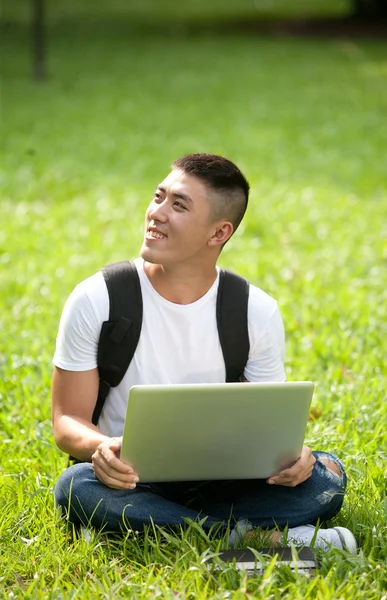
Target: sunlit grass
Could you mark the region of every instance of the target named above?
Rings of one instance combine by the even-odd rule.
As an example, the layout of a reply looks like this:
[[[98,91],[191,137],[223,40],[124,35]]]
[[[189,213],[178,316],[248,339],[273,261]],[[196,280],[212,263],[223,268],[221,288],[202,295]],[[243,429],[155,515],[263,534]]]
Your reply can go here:
[[[0,170],[0,254],[2,315],[0,329],[0,432],[1,438],[0,497],[0,582],[5,594],[43,598],[103,597],[244,598],[381,598],[386,584],[386,366],[386,213],[386,48],[370,42],[305,41],[229,36],[124,38],[107,31],[105,37],[73,38],[65,28],[50,42],[50,79],[42,86],[33,85],[28,78],[28,45],[19,32],[4,38],[10,59],[3,67],[7,83],[4,93],[3,148]],[[313,448],[335,451],[345,462],[349,477],[348,498],[336,522],[353,530],[362,549],[356,558],[337,553],[324,557],[320,573],[312,580],[278,568],[264,578],[249,578],[231,566],[217,572],[206,569],[206,552],[219,550],[219,543],[192,528],[173,537],[156,530],[144,539],[129,532],[123,543],[96,533],[90,544],[74,538],[54,512],[52,486],[67,461],[53,445],[49,408],[51,361],[61,308],[73,285],[108,262],[136,256],[141,241],[144,208],[172,159],[191,150],[223,153],[241,166],[252,185],[251,201],[244,225],[222,254],[221,263],[241,273],[278,299],[287,331],[287,378],[316,381],[315,405],[321,408],[323,416],[309,424],[307,436]]]

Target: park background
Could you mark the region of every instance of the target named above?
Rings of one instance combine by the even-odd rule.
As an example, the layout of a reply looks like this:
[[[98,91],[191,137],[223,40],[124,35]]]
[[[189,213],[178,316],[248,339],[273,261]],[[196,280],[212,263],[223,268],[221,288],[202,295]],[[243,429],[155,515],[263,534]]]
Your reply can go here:
[[[352,598],[386,599],[386,421],[386,337],[387,185],[386,170],[387,51],[384,22],[369,15],[349,19],[349,1],[289,1],[178,1],[45,2],[46,73],[32,61],[31,20],[33,2],[4,3],[1,31],[2,109],[0,179],[0,270],[1,292],[0,347],[0,593],[7,597],[56,598]],[[220,547],[194,528],[173,536],[156,531],[142,539],[129,531],[123,543],[98,533],[89,540],[76,538],[54,511],[52,489],[67,460],[54,446],[50,420],[50,380],[57,327],[64,302],[75,285],[107,263],[136,256],[143,237],[143,213],[158,182],[165,176],[173,159],[188,152],[213,152],[227,156],[239,165],[253,186],[246,221],[221,255],[221,265],[235,270],[278,299],[287,334],[287,379],[311,379],[317,384],[314,405],[322,414],[308,425],[307,440],[312,447],[336,452],[346,463],[349,481],[344,508],[334,522],[352,529],[361,549],[356,557],[337,551],[323,557],[320,571],[312,580],[270,564],[264,577],[249,578],[231,566],[217,572],[206,569],[208,553]]]

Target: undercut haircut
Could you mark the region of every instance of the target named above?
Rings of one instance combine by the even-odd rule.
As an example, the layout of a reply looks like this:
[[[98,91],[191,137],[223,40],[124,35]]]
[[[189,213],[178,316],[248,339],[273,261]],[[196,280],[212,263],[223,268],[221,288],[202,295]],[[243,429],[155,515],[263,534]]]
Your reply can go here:
[[[206,184],[210,191],[216,192],[210,195],[209,199],[212,205],[211,217],[215,221],[221,219],[226,219],[233,224],[233,234],[237,229],[244,216],[247,206],[250,187],[246,179],[239,169],[234,163],[227,159],[218,155],[201,153],[195,153],[186,155],[174,161],[171,165],[172,169],[179,169],[188,174],[197,178]]]

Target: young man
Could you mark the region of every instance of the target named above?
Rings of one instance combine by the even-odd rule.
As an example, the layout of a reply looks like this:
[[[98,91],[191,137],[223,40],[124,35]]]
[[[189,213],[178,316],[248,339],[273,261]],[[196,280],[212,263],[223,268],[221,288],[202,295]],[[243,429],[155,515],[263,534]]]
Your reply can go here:
[[[145,233],[140,258],[135,261],[140,280],[143,299],[143,319],[140,340],[124,379],[108,396],[97,426],[92,425],[92,415],[98,392],[97,348],[102,322],[108,319],[109,305],[108,293],[102,274],[98,273],[77,286],[67,302],[62,315],[55,354],[52,393],[52,410],[55,441],[61,450],[84,462],[71,466],[62,474],[55,488],[56,502],[67,512],[69,521],[120,532],[126,525],[140,531],[152,521],[160,526],[173,526],[207,516],[204,526],[225,528],[231,516],[237,522],[229,538],[233,546],[254,526],[288,528],[288,540],[309,546],[314,536],[316,545],[357,548],[353,535],[345,528],[322,529],[315,535],[314,522],[332,517],[341,508],[346,484],[346,476],[341,462],[333,455],[323,452],[313,452],[305,445],[298,461],[294,465],[266,481],[260,480],[158,484],[140,481],[131,467],[120,460],[120,448],[129,389],[134,384],[225,382],[225,369],[216,322],[216,297],[219,277],[216,263],[223,246],[237,229],[247,207],[249,185],[239,169],[227,159],[210,154],[194,154],[180,158],[173,163],[171,172],[157,188],[145,215]],[[275,300],[256,287],[250,286],[248,313],[250,353],[242,378],[248,381],[284,381],[284,335],[281,317]],[[281,531],[272,532],[273,544],[281,540]]]

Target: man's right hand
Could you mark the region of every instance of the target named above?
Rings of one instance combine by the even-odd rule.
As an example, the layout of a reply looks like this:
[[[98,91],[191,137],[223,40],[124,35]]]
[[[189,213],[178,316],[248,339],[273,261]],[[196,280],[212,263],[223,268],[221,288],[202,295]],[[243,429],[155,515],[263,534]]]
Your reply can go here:
[[[91,457],[93,467],[96,478],[109,487],[116,489],[134,489],[139,479],[131,466],[120,460],[119,455],[122,443],[122,438],[111,438],[101,442]]]

